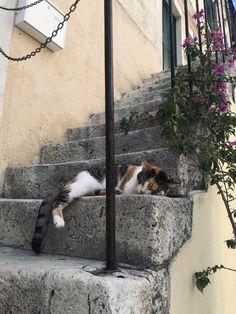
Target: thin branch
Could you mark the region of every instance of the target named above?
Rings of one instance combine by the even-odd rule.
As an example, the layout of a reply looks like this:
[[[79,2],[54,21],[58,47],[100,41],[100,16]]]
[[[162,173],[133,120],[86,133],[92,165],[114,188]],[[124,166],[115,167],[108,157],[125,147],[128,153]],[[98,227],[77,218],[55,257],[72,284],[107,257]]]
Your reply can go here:
[[[221,186],[217,181],[216,183],[217,187],[221,195],[223,201],[225,205],[228,215],[229,218],[233,229],[234,236],[236,239],[236,223],[234,221],[229,205]]]
[[[231,271],[236,272],[236,269],[232,269],[224,266],[222,266],[223,269]]]

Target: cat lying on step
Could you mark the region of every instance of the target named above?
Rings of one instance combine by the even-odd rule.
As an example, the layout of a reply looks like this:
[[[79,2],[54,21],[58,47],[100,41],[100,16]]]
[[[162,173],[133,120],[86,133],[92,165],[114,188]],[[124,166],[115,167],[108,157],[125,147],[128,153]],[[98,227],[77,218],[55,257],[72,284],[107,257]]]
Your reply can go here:
[[[76,177],[66,184],[61,192],[43,201],[40,207],[36,224],[35,231],[32,242],[32,250],[37,253],[41,253],[41,247],[42,241],[46,233],[47,227],[51,214],[53,215],[53,221],[56,228],[62,228],[65,224],[63,216],[63,210],[74,200],[86,195],[104,195],[106,186],[105,177],[105,171],[90,169],[92,170],[83,171],[79,172]],[[170,187],[177,184],[169,179],[164,171],[144,160],[140,166],[131,165],[125,166],[116,166],[116,193],[123,194],[145,194],[166,195]]]

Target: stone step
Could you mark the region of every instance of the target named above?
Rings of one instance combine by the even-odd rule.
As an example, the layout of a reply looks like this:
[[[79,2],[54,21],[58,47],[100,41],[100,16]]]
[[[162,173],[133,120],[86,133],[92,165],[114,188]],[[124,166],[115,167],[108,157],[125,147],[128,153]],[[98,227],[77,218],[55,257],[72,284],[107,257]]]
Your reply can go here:
[[[171,75],[171,74],[170,70],[164,70],[166,71],[162,71],[157,73],[153,73],[150,77],[143,79],[143,83],[145,84],[148,83],[152,84],[154,81],[159,80],[166,79],[170,79]]]
[[[117,255],[120,262],[144,268],[155,269],[168,262],[189,237],[191,232],[192,202],[187,198],[174,198],[145,195],[118,195],[116,198],[116,226],[117,234],[116,238],[117,248]],[[56,229],[51,221],[48,231],[43,243],[43,251],[52,254],[57,254],[104,260],[105,256],[105,196],[97,197],[84,197],[79,200],[74,202],[64,211],[65,227],[61,229]],[[38,210],[41,202],[38,200],[16,200],[0,199],[0,245],[29,249],[33,234]]]
[[[0,247],[0,314],[27,314],[40,313],[63,314],[96,314],[100,313],[109,314],[115,313],[124,314],[146,314],[155,313],[164,314],[168,312],[168,300],[169,288],[167,271],[164,269],[158,272],[131,270],[133,269],[123,268],[116,272],[108,274],[98,274],[104,265],[102,262],[67,257],[44,255],[36,256],[31,253],[24,250],[14,249],[6,247]]]
[[[151,112],[152,112],[157,110],[161,102],[161,99],[159,95],[157,98],[150,101],[145,101],[147,102],[140,103],[133,105],[132,106],[133,102],[131,100],[131,103],[127,102],[127,107],[115,110],[114,114],[114,118],[115,122],[117,122],[121,120],[121,119],[125,117],[127,118],[133,112],[138,112],[140,113],[145,111],[143,110],[147,110]],[[105,113],[103,112],[104,113],[91,114],[90,116],[90,120],[92,124],[104,124],[105,122]]]
[[[153,76],[150,82],[148,82],[138,85],[134,86],[134,88],[130,91],[131,93],[136,90],[144,89],[152,87],[162,87],[166,85],[169,86],[171,86],[171,79],[170,77],[159,79],[154,77],[153,79]],[[127,92],[122,95],[122,96],[129,93],[130,92]]]
[[[75,161],[105,158],[106,145],[105,142],[105,137],[97,137],[89,139],[56,144],[44,145],[41,150],[40,155],[40,163],[59,163]],[[161,127],[150,127],[143,129],[129,132],[128,136],[121,133],[115,135],[115,154],[121,154],[141,151],[164,147],[163,141],[161,137]]]
[[[74,141],[88,139],[96,137],[101,137],[105,136],[105,124],[92,124],[94,125],[83,126],[85,127],[72,128],[68,129],[67,132],[68,141]],[[132,131],[147,128],[152,126],[156,126],[157,122],[145,121],[141,122],[139,122],[133,123],[130,129],[130,131]],[[114,126],[114,130],[115,134],[119,133],[123,133],[123,131],[120,126],[120,122],[115,122]]]
[[[6,168],[3,187],[3,197],[10,198],[43,198],[48,194],[55,192],[58,188],[62,187],[65,182],[71,179],[80,171],[95,168],[97,169],[105,167],[105,159],[97,159],[95,160],[88,160],[55,164],[47,164],[23,166],[9,167]],[[176,158],[165,149],[163,148],[140,152],[122,154],[116,156],[116,164],[135,164],[140,165],[143,159],[148,160],[155,165],[157,165],[167,172],[168,175],[176,179],[178,178],[178,162]]]
[[[163,87],[155,86],[151,85],[150,87],[144,87],[138,90],[131,91],[124,95],[121,99],[116,102],[116,108],[123,107],[127,107],[127,103],[129,107],[130,106],[133,106],[139,103],[142,103],[150,101],[159,97],[161,97],[166,94],[170,87],[170,83],[169,82],[165,84],[163,84]]]
[[[150,83],[147,83],[142,86],[140,86],[135,89],[123,94],[121,99],[117,100],[115,104],[115,109],[119,108],[124,107],[135,105],[139,103],[145,102],[159,97],[160,96],[164,95],[169,88],[170,88],[171,82],[169,78],[168,79],[158,80],[158,79]]]

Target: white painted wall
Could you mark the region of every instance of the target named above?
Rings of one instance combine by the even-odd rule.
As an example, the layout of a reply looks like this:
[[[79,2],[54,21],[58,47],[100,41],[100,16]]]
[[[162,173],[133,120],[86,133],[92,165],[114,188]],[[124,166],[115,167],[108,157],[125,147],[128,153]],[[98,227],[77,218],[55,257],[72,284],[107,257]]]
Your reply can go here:
[[[118,0],[120,3],[142,32],[150,41],[154,45],[160,56],[162,59],[162,0]]]
[[[0,46],[6,53],[10,53],[9,52],[11,41],[12,31],[13,27],[14,15],[15,14],[10,11],[8,11],[0,10]],[[3,100],[6,81],[7,74],[8,60],[1,55],[0,56],[0,119],[1,119],[3,107]],[[10,7],[15,7],[17,1],[15,0],[0,0],[0,4],[1,6]]]
[[[163,52],[162,37],[163,34],[162,29],[162,6],[163,0],[118,0],[119,2],[140,29],[144,35],[148,38],[155,47],[160,57],[162,68],[162,50]],[[177,19],[177,64],[185,64],[186,62],[184,55],[183,50],[181,46],[185,36],[184,4],[183,0],[173,0],[173,13]],[[191,17],[196,10],[196,4],[195,0],[188,1],[189,14],[190,34],[196,34],[195,24]],[[199,8],[201,9],[203,6],[203,0],[199,0]]]

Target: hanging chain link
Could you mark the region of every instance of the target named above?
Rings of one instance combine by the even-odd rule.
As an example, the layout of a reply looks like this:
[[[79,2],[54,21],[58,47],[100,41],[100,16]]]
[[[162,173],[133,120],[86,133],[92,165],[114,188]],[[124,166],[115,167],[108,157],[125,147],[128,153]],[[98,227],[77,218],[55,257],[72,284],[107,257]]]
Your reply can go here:
[[[11,8],[0,6],[0,9],[7,11],[19,11],[27,9],[36,5],[42,2],[43,1],[45,0],[37,0],[39,1],[35,1],[35,2],[25,6],[15,8]]]
[[[0,48],[0,53],[9,60],[13,61],[17,61],[17,62],[21,61],[25,61],[29,59],[39,53],[43,49],[47,47],[47,45],[51,42],[53,38],[57,36],[59,30],[61,30],[64,26],[65,22],[69,20],[71,13],[75,11],[78,3],[79,3],[80,0],[76,0],[70,7],[70,8],[68,13],[64,15],[63,21],[59,23],[57,27],[52,33],[50,37],[46,38],[45,42],[43,43],[38,47],[30,53],[27,54],[27,55],[20,57],[12,57],[6,54],[2,48]]]

